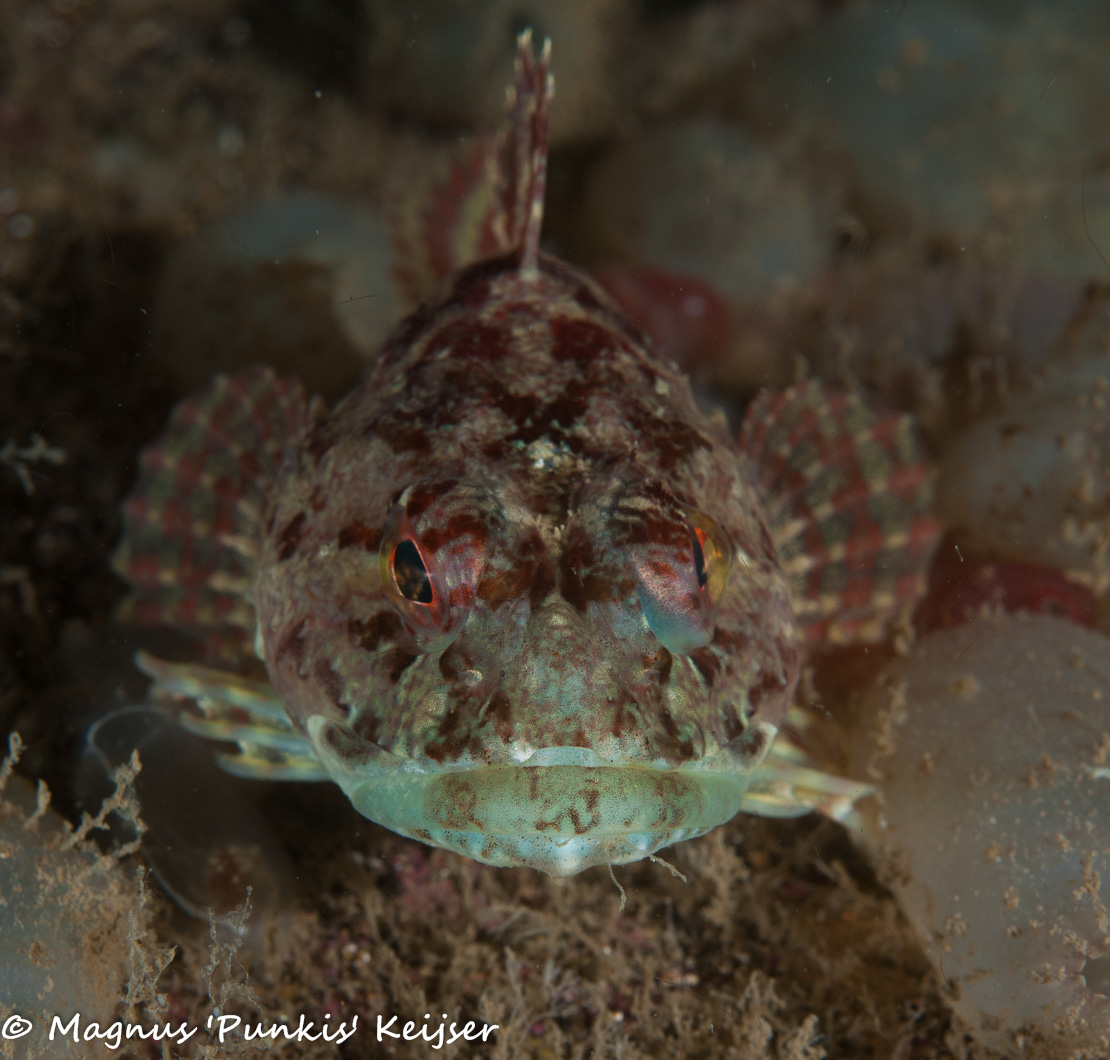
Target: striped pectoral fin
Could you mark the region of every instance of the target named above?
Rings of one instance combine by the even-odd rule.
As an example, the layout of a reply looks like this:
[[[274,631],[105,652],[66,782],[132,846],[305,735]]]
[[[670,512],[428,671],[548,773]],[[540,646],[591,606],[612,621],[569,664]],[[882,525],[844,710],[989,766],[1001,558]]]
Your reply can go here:
[[[292,726],[280,701],[268,683],[231,672],[198,665],[170,663],[141,652],[136,657],[136,666],[153,680],[156,697],[164,699],[191,701],[201,714],[183,712],[178,719],[183,728],[205,739],[236,744],[239,750],[218,756],[220,764],[228,773],[253,779],[308,781],[327,780],[328,776],[307,742]]]
[[[124,506],[124,531],[112,564],[132,589],[121,610],[122,617],[142,623],[172,626],[198,634],[214,658],[250,651],[255,616],[249,600],[255,549],[268,490],[282,464],[287,444],[298,437],[309,421],[308,405],[299,382],[278,378],[270,369],[255,367],[232,376],[218,376],[206,391],[177,405],[161,437],[141,455],[139,477]]]
[[[301,741],[303,752],[291,753],[260,742],[240,741],[239,752],[221,754],[217,757],[220,767],[229,774],[251,780],[309,782],[325,782],[331,779],[314,755],[307,743]]]
[[[931,514],[933,475],[916,440],[909,416],[873,414],[858,396],[809,382],[779,393],[764,392],[755,399],[745,419],[740,440],[764,487],[772,535],[784,568],[792,580],[796,613],[811,642],[842,643],[882,639],[894,618],[911,607],[924,594],[927,570],[939,536],[939,525]]]

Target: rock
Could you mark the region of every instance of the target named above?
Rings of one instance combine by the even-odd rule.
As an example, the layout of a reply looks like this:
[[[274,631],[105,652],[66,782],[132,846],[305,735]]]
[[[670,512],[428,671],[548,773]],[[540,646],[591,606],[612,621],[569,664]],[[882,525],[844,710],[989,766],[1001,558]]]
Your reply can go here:
[[[1110,582],[1110,549],[1106,545],[1110,521],[1110,425],[1107,408],[1110,397],[1110,361],[1103,352],[1080,360],[1055,365],[1046,383],[1015,396],[1001,412],[981,420],[947,446],[941,461],[936,504],[941,519],[971,543],[1000,556],[1060,568],[1080,576],[1101,594]]]
[[[856,772],[880,785],[880,802],[864,818],[864,837],[943,978],[954,988],[954,1007],[980,1040],[1011,1055],[1102,1057],[1110,1050],[1110,878],[1110,639],[1055,618],[1008,616],[983,619],[929,636],[885,670],[866,701],[869,735],[857,745]]]
[[[65,1023],[80,1013],[82,1029],[92,1022],[106,1028],[113,1021],[122,996],[131,943],[137,941],[148,918],[137,902],[135,884],[114,858],[101,854],[87,840],[74,842],[61,817],[50,809],[36,812],[36,795],[30,784],[21,777],[8,777],[0,801],[0,1024],[11,1029],[9,1021],[17,1014],[34,1025],[25,1036],[3,1041],[3,1056],[20,1060],[84,1058],[91,1054],[89,1044],[47,1037],[55,1015]],[[134,913],[134,924],[129,926],[129,914]]]
[[[881,222],[951,240],[964,251],[973,244],[1000,265],[1025,267],[1030,273],[1078,282],[1105,275],[1105,266],[1089,242],[1088,232],[1105,232],[1110,221],[1110,187],[1095,162],[1105,145],[1105,113],[1110,100],[1110,76],[1104,58],[1110,25],[1105,4],[965,4],[944,0],[928,4],[850,3],[789,42],[766,62],[764,113],[772,124],[808,118],[823,141],[817,164],[827,166],[838,148],[847,156],[866,212]]]
[[[588,234],[589,246],[582,249],[593,261],[652,267],[699,278],[731,300],[752,299],[782,288],[794,288],[813,278],[825,265],[833,247],[835,189],[820,185],[776,151],[758,148],[739,128],[719,121],[695,120],[658,128],[611,151],[587,177],[578,229]]]

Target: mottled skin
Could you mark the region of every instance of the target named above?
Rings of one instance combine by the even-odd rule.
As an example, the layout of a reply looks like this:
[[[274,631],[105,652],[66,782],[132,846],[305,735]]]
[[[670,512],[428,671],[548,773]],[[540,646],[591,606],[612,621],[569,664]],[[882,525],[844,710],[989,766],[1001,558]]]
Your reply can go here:
[[[725,749],[747,773],[768,742],[754,721],[776,724],[788,708],[799,675],[800,649],[787,588],[745,464],[722,419],[699,412],[684,378],[654,356],[594,283],[565,264],[543,258],[538,278],[523,278],[512,256],[466,270],[442,305],[417,313],[395,336],[364,383],[330,414],[316,420],[277,484],[253,590],[262,648],[272,682],[295,725],[309,736],[324,761],[376,760],[376,747],[404,759],[414,771],[458,771],[527,761],[539,749],[582,748],[590,763],[689,770]],[[702,603],[687,508],[708,515],[726,534],[737,554],[721,600]],[[445,605],[439,609],[400,599],[378,557],[405,535],[416,541]],[[669,651],[645,621],[642,596],[654,607],[652,569],[667,583],[654,625],[684,653]],[[313,729],[313,717],[329,720],[339,731]]]
[[[364,815],[396,831],[496,865],[529,865],[555,875],[635,860],[727,821],[741,809],[770,814],[843,813],[867,787],[813,770],[792,745],[771,745],[798,683],[802,645],[881,638],[898,610],[919,596],[938,527],[928,514],[931,484],[905,417],[875,417],[858,398],[808,383],[754,400],[736,445],[721,417],[701,414],[683,377],[660,359],[589,278],[539,252],[551,77],[523,34],[505,130],[397,224],[399,258],[415,290],[453,275],[446,294],[402,323],[363,383],[330,414],[305,402],[300,385],[259,367],[216,380],[205,394],[178,405],[159,444],[145,451],[114,565],[132,585],[131,616],[194,631],[212,667],[139,657],[159,696],[194,702],[182,722],[195,733],[239,745],[223,762],[233,773],[264,778],[332,778]],[[244,655],[251,628],[270,683],[253,676]]]

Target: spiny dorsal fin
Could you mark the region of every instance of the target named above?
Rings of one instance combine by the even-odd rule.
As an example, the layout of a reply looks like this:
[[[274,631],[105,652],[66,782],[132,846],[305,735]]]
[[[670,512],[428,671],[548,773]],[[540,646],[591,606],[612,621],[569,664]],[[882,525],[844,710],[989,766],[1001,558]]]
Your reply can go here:
[[[533,50],[531,29],[527,29],[519,36],[514,83],[507,89],[506,108],[510,120],[499,138],[497,155],[500,220],[505,226],[504,246],[508,249],[520,248],[522,274],[534,274],[537,269],[546,180],[549,106],[554,93],[554,80],[549,70],[552,43],[546,39],[537,60]]]
[[[548,111],[555,85],[549,72],[550,42],[546,42],[537,60],[528,30],[519,37],[514,83],[507,89],[507,121],[497,136],[481,138],[447,154],[424,173],[406,176],[404,191],[399,190],[390,209],[394,259],[393,276],[403,298],[411,304],[431,295],[444,280],[470,264],[520,249],[522,273],[536,271],[546,176]]]

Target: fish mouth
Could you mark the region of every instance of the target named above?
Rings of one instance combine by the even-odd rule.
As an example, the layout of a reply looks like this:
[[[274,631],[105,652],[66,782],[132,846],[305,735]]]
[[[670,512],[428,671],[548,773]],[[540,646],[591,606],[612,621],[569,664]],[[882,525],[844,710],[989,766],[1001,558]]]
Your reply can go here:
[[[347,790],[353,805],[365,816],[398,833],[494,866],[527,866],[557,877],[570,876],[596,864],[616,865],[640,860],[671,844],[702,835],[735,816],[741,805],[748,778],[734,772],[655,768],[643,765],[598,766],[577,764],[511,765],[480,766],[437,773],[410,773],[374,778]]]

